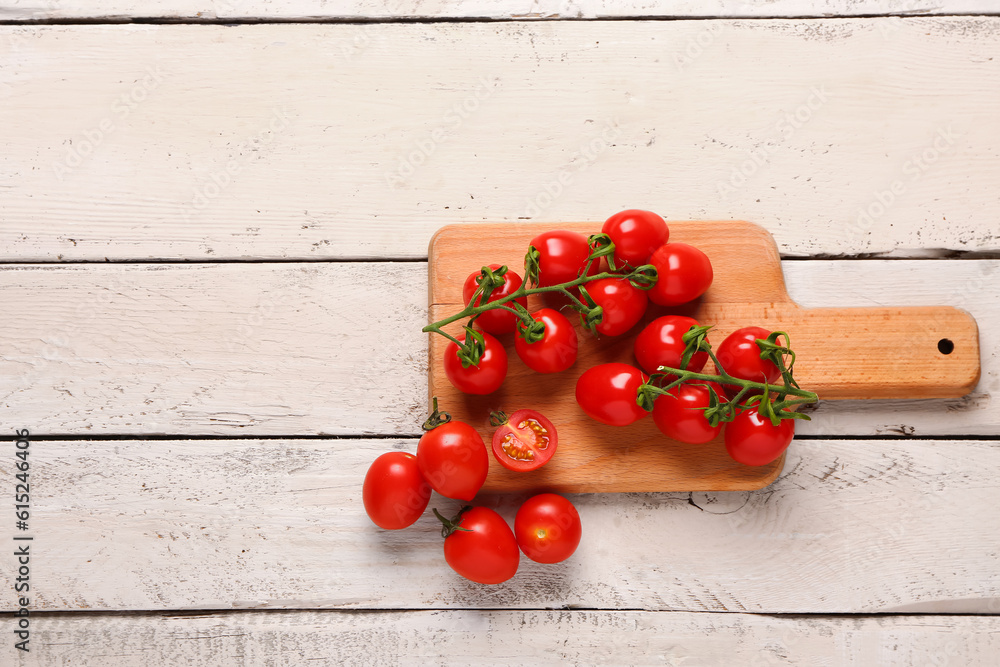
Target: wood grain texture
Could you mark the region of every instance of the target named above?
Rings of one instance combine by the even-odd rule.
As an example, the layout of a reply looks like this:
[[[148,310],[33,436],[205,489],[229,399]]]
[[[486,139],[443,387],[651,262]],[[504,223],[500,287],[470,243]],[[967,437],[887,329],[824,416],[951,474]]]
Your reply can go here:
[[[49,265],[0,267],[0,291],[4,296],[7,324],[0,342],[0,405],[8,416],[39,434],[317,435],[416,434],[427,413],[427,335],[419,332],[427,320],[427,266],[419,263],[280,264]],[[919,435],[1000,435],[1000,412],[991,397],[1000,390],[1000,316],[993,305],[1000,301],[999,262],[992,260],[785,262],[783,267],[791,297],[805,307],[956,306],[969,311],[980,324],[983,376],[971,395],[956,399],[922,400],[832,401],[821,403],[810,422],[797,424],[798,433],[818,435],[914,434]]]
[[[783,256],[886,254],[902,256],[997,250],[1000,232],[995,174],[1000,170],[1000,95],[1000,18],[950,17],[909,19],[487,23],[196,26],[160,25],[0,27],[0,124],[18,131],[0,134],[0,259],[24,261],[131,259],[421,258],[433,231],[449,222],[602,220],[621,208],[646,207],[673,219],[752,219],[773,233]]]
[[[713,667],[781,665],[812,667],[819,665],[881,665],[887,667],[910,667],[923,664],[991,667],[1000,651],[1000,618],[966,616],[788,617],[731,614],[580,611],[424,611],[381,613],[295,611],[291,612],[234,612],[199,615],[146,615],[138,616],[59,614],[37,619],[31,654],[15,656],[9,641],[0,646],[0,658],[8,664],[45,667],[70,664],[84,667],[109,665],[145,667],[173,667],[178,664],[245,665],[342,665],[346,664],[525,665],[560,664],[640,665],[685,664]]]
[[[22,0],[9,0],[0,10],[0,17],[9,20],[32,21],[60,19],[96,19],[115,20],[141,18],[208,20],[217,19],[280,19],[284,20],[485,18],[492,19],[575,19],[645,17],[769,17],[888,15],[989,14],[997,8],[987,0],[949,0],[943,3],[924,0],[776,0],[766,3],[749,3],[736,0],[660,0],[656,2],[637,0],[506,0],[500,3],[481,0],[424,1],[418,0],[352,0],[348,2],[327,3],[319,0],[291,0],[280,2],[272,0],[155,0],[139,3],[134,0],[112,0],[105,2],[90,0],[67,0],[27,3]]]
[[[977,324],[967,313],[948,307],[899,308],[803,309],[787,296],[776,246],[766,230],[747,222],[670,222],[671,241],[693,244],[707,254],[716,276],[711,288],[697,302],[677,309],[651,305],[642,321],[625,336],[595,339],[576,322],[580,353],[574,366],[559,374],[538,374],[523,364],[516,354],[508,354],[508,376],[500,390],[485,396],[466,395],[451,386],[442,363],[448,341],[437,334],[430,340],[428,397],[437,397],[454,418],[477,426],[487,439],[492,431],[487,420],[492,409],[537,408],[557,425],[561,443],[557,454],[544,467],[529,474],[510,472],[493,460],[485,488],[495,491],[553,488],[568,492],[742,490],[766,487],[780,472],[782,459],[758,468],[735,463],[726,452],[722,436],[705,445],[690,445],[666,439],[649,417],[625,428],[605,426],[586,416],[576,402],[574,387],[583,371],[608,361],[635,365],[632,345],[636,334],[645,324],[665,314],[684,314],[716,327],[711,338],[717,347],[733,330],[752,325],[789,333],[798,357],[796,377],[802,386],[818,393],[821,399],[922,398],[959,398],[971,392],[980,378]],[[461,290],[467,275],[494,261],[523,273],[523,256],[533,237],[552,228],[544,224],[447,226],[437,233],[430,244],[428,277],[431,322],[446,318],[465,307]],[[566,303],[562,298],[539,295],[529,298],[529,310]],[[589,236],[600,229],[587,223],[562,223],[557,227]],[[956,349],[948,356],[938,351],[939,340],[952,340]],[[446,331],[457,336],[465,322],[454,322]],[[508,349],[513,349],[513,335],[499,337]]]
[[[365,470],[379,453],[397,448],[414,451],[416,440],[248,440],[201,441],[37,441],[32,444],[32,532],[39,557],[32,561],[32,605],[35,610],[514,608],[582,608],[803,613],[914,612],[992,613],[1000,609],[1000,516],[991,509],[1000,490],[1000,449],[995,441],[795,441],[789,450],[785,473],[766,490],[715,494],[587,494],[570,496],[581,514],[585,537],[571,560],[548,567],[524,559],[515,578],[492,588],[463,580],[444,563],[438,522],[429,511],[410,529],[388,532],[374,527],[362,510],[361,485]],[[525,494],[505,494],[477,499],[511,521]],[[0,558],[0,610],[11,610],[14,561]],[[430,504],[447,515],[461,504],[434,496]],[[13,466],[1,466],[0,483],[12,489]],[[14,521],[0,525],[0,538],[9,543]]]

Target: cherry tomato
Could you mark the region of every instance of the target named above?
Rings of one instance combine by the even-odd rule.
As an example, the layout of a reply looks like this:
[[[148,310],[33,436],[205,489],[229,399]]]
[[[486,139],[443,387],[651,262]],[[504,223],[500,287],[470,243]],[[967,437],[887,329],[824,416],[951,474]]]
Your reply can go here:
[[[667,243],[654,251],[649,261],[657,270],[658,274],[657,282],[649,292],[649,298],[655,303],[665,306],[676,306],[692,301],[707,291],[713,281],[713,272],[710,260],[703,252],[692,246],[682,243]]]
[[[514,532],[518,545],[527,557],[539,563],[556,563],[564,561],[574,553],[580,541],[582,532],[580,517],[576,509],[570,501],[563,497],[552,493],[543,493],[528,499],[519,509],[515,517]]]
[[[424,433],[417,446],[417,462],[420,473],[432,488],[445,497],[468,501],[472,499],[483,485],[488,473],[489,459],[485,444],[478,432],[468,424],[458,421],[449,421]]]
[[[444,554],[447,562],[455,572],[472,581],[484,584],[498,584],[510,579],[517,571],[520,558],[517,542],[510,528],[501,516],[491,509],[480,507],[466,509],[460,516],[458,527],[466,529],[453,531],[444,541]]]
[[[761,350],[754,340],[767,338],[772,332],[760,327],[752,327],[740,328],[728,336],[716,350],[716,356],[724,370],[734,377],[751,381],[773,383],[781,377],[780,370],[772,361],[760,359]],[[726,392],[732,396],[740,390],[738,385],[725,385]]]
[[[648,413],[637,404],[638,387],[648,378],[634,367],[621,363],[607,363],[592,367],[583,373],[577,381],[576,390],[576,400],[586,414],[597,421],[614,426],[625,426],[645,417]]]
[[[411,525],[423,514],[431,495],[431,488],[424,479],[419,470],[416,457],[408,453],[395,451],[383,454],[376,458],[368,470],[363,485],[363,504],[370,519],[378,526],[385,529],[401,529]]]
[[[660,431],[670,438],[682,442],[693,444],[707,443],[717,437],[722,429],[721,423],[714,428],[710,426],[701,408],[707,408],[710,403],[710,391],[705,385],[709,385],[715,390],[721,401],[725,400],[724,390],[715,382],[704,382],[695,380],[673,388],[670,393],[658,397],[654,403],[653,418]]]
[[[491,393],[500,388],[506,376],[508,364],[506,351],[501,342],[488,333],[483,333],[486,349],[477,365],[464,368],[457,355],[459,348],[454,342],[449,342],[444,353],[444,367],[446,375],[453,386],[464,393],[482,395]],[[457,339],[464,342],[465,338],[464,334]]]
[[[576,362],[578,347],[578,339],[576,331],[568,319],[558,311],[550,308],[543,308],[532,314],[533,319],[543,321],[545,325],[544,337],[540,340],[530,344],[526,342],[520,332],[515,336],[515,350],[525,365],[537,372],[550,373],[564,371]]]
[[[656,319],[649,323],[637,336],[634,345],[634,353],[637,361],[643,370],[651,374],[655,372],[659,366],[668,366],[674,368],[681,368],[680,363],[685,347],[681,337],[693,326],[697,326],[698,322],[693,318],[674,315],[667,315]],[[708,358],[707,352],[695,352],[684,369],[694,372],[701,372]]]
[[[475,321],[479,329],[496,335],[510,333],[514,331],[517,320],[516,315],[508,310],[500,309],[483,312]],[[509,270],[504,275],[504,284],[492,291],[487,303],[496,301],[513,293],[521,287],[523,280],[516,272]],[[469,305],[473,295],[479,286],[477,279],[481,276],[481,272],[474,272],[468,276],[463,287],[463,297],[465,305]],[[523,306],[527,307],[527,297],[513,300]],[[490,263],[489,267],[494,270],[499,269],[502,265]],[[481,295],[476,300],[476,306],[481,305]],[[512,308],[514,302],[507,302]]]
[[[529,244],[539,251],[539,286],[549,286],[574,280],[581,275],[591,251],[586,237],[579,233],[563,230],[554,230],[536,236]],[[600,268],[600,261],[593,261],[587,275],[597,274]]]
[[[727,451],[734,460],[747,465],[756,466],[765,465],[777,459],[788,447],[794,437],[794,419],[782,419],[777,426],[773,426],[770,420],[759,415],[756,406],[741,411],[726,427],[724,439]]]
[[[602,232],[608,235],[615,244],[614,258],[620,263],[626,263],[634,268],[645,264],[653,252],[668,241],[669,230],[663,218],[657,214],[649,211],[630,209],[612,215],[602,226]]]
[[[555,427],[545,416],[534,410],[527,409],[514,412],[494,433],[492,440],[493,455],[499,463],[509,470],[520,472],[535,470],[547,462],[555,453],[558,443],[558,437]]]
[[[621,335],[633,327],[645,313],[648,302],[646,292],[635,287],[626,280],[614,278],[606,278],[587,283],[585,288],[597,305],[603,307],[602,320],[596,327],[598,333],[613,336]]]

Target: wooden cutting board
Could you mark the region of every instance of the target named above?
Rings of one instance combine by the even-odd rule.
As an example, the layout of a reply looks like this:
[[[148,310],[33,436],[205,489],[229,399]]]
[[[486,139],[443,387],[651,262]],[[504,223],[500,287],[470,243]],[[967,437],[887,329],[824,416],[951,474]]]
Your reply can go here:
[[[530,473],[510,473],[493,459],[484,492],[553,490],[567,493],[598,492],[746,490],[764,488],[781,473],[784,457],[767,466],[751,467],[731,461],[720,438],[702,446],[671,441],[660,433],[650,417],[628,427],[608,427],[587,417],[576,404],[574,393],[577,377],[593,365],[615,361],[635,364],[632,351],[634,337],[646,322],[665,314],[685,314],[714,327],[708,338],[716,348],[730,332],[750,324],[788,332],[797,355],[795,374],[802,387],[817,392],[821,400],[896,398],[943,398],[964,396],[976,386],[980,371],[977,322],[966,312],[952,307],[802,308],[791,301],[785,289],[778,251],[770,233],[755,224],[739,221],[669,222],[670,239],[695,245],[708,255],[714,267],[714,283],[697,302],[670,309],[651,304],[644,320],[623,337],[596,339],[578,326],[580,348],[577,364],[560,374],[537,374],[522,364],[513,349],[513,335],[499,337],[508,349],[509,369],[503,388],[488,396],[468,396],[454,389],[444,374],[442,359],[447,341],[442,336],[430,335],[429,396],[438,396],[441,408],[478,429],[489,447],[493,429],[487,423],[490,410],[538,409],[553,421],[560,435],[557,453],[544,467]],[[559,228],[590,234],[600,231],[601,223],[448,225],[436,233],[429,246],[429,321],[438,321],[463,309],[462,284],[468,275],[488,263],[503,263],[523,276],[523,258],[531,238],[544,231]],[[529,310],[566,303],[556,294],[530,297]],[[460,321],[447,330],[453,334],[461,333]],[[576,313],[566,313],[578,323]]]

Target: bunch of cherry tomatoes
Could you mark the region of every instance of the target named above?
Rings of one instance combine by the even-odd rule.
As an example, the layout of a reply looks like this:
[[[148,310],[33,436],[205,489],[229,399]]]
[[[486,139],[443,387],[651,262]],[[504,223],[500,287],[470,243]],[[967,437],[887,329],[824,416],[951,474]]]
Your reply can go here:
[[[514,332],[514,350],[526,366],[540,373],[560,373],[576,363],[579,343],[575,327],[560,310],[547,307],[528,312],[527,295],[550,292],[563,294],[569,308],[578,312],[582,326],[595,335],[620,336],[641,322],[650,302],[663,307],[680,306],[700,297],[712,285],[713,271],[709,258],[695,246],[669,241],[669,230],[662,217],[649,211],[629,210],[612,215],[591,238],[566,230],[549,231],[532,238],[525,260],[525,278],[497,263],[470,274],[464,284],[465,310],[423,329],[449,338],[442,363],[449,381],[463,393],[488,394],[500,388],[507,374],[507,350],[495,336]],[[609,363],[589,367],[577,380],[575,396],[580,407],[590,418],[614,426],[628,426],[652,413],[656,427],[671,439],[699,445],[715,439],[725,427],[725,446],[732,459],[748,465],[766,465],[782,455],[794,436],[794,419],[809,419],[793,406],[816,401],[816,394],[800,389],[792,374],[794,360],[787,334],[750,326],[738,330],[723,340],[716,353],[706,337],[710,328],[682,315],[665,314],[649,322],[634,339],[636,365]],[[449,498],[471,501],[487,477],[489,462],[485,444],[475,429],[438,411],[436,399],[415,456],[399,451],[377,458],[364,481],[364,504],[371,519],[382,528],[397,529],[411,525],[426,509],[432,489]],[[568,500],[552,493],[530,498],[518,511],[513,532],[496,512],[483,507],[465,508],[452,520],[433,511],[443,524],[446,561],[460,574],[479,583],[500,583],[515,574],[520,551],[538,562],[558,562],[572,555],[581,538],[579,514]],[[519,410],[509,417],[501,412],[491,414],[493,456],[505,468],[522,473],[539,468],[552,458],[559,442],[555,425],[536,410]],[[467,317],[464,335],[450,336],[441,327]],[[714,362],[716,375],[701,373],[709,358]]]

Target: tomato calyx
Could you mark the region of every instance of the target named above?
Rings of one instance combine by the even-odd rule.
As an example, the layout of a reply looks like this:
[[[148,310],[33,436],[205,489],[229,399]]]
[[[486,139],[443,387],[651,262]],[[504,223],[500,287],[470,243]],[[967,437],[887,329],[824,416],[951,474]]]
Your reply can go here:
[[[472,506],[467,505],[462,507],[454,517],[450,519],[443,516],[436,508],[432,508],[433,514],[439,519],[442,524],[441,534],[443,538],[447,538],[456,531],[472,532],[471,529],[459,526],[463,514],[472,509]]]
[[[429,431],[451,421],[451,416],[448,412],[438,410],[438,397],[432,397],[432,412],[421,426],[424,431]]]

